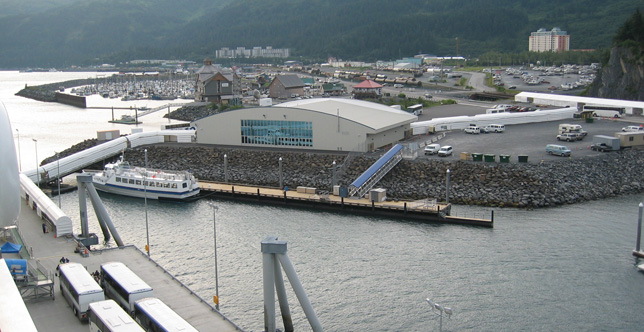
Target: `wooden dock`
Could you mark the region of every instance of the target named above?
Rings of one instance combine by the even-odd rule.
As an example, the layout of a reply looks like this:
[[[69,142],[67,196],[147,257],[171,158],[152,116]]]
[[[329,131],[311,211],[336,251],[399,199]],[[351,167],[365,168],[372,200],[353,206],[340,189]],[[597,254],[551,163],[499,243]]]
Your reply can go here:
[[[289,207],[352,213],[410,219],[429,222],[470,225],[488,227],[493,227],[493,219],[466,218],[450,216],[451,204],[447,204],[428,200],[406,201],[388,201],[378,202],[363,198],[346,198],[330,194],[322,194],[314,190],[303,192],[296,190],[282,190],[275,188],[248,186],[242,185],[200,181],[200,187],[205,196],[250,202]]]

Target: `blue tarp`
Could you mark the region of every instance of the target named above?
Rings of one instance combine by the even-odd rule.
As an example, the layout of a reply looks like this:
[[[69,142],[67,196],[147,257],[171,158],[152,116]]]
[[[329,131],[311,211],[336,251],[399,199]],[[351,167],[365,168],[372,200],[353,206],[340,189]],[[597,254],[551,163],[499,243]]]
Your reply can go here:
[[[8,242],[3,245],[2,246],[0,249],[2,253],[19,253],[22,247],[22,245],[18,244],[10,243],[12,242]]]

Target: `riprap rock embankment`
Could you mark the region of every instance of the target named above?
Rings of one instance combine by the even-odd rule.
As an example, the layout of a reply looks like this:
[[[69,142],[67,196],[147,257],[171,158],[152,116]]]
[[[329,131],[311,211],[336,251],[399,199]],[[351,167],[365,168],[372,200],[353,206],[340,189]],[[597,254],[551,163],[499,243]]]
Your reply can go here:
[[[456,160],[452,161],[438,159],[409,161],[404,159],[378,183],[377,187],[385,188],[390,199],[416,199],[435,198],[440,201],[445,199],[446,170],[450,169],[450,203],[499,207],[514,207],[531,208],[555,206],[642,192],[644,187],[644,150],[626,150],[582,158],[572,158],[536,163],[488,163]],[[228,178],[231,183],[275,187],[279,186],[279,157],[283,159],[283,184],[293,189],[299,185],[332,191],[332,163],[342,164],[346,155],[328,153],[284,152],[185,146],[148,146],[148,166],[152,168],[174,170],[189,170],[201,180],[223,182],[225,178],[224,169],[224,153],[228,161]],[[376,160],[377,156],[365,155],[354,158],[347,169],[339,173],[338,184],[348,185],[361,174]],[[125,151],[126,159],[133,165],[144,165],[143,147]],[[91,140],[81,143],[82,148],[73,148],[60,154],[64,156],[93,144]]]

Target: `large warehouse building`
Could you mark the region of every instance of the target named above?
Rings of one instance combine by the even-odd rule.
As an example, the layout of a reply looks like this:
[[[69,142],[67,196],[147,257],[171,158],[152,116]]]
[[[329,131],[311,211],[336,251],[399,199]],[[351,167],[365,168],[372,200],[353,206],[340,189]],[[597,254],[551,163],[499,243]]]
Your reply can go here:
[[[368,152],[397,142],[411,135],[410,123],[417,121],[416,115],[376,103],[350,99],[320,98],[291,101],[269,107],[246,108],[227,111],[197,120],[191,124],[197,129],[197,143],[236,146],[274,147],[300,149]]]

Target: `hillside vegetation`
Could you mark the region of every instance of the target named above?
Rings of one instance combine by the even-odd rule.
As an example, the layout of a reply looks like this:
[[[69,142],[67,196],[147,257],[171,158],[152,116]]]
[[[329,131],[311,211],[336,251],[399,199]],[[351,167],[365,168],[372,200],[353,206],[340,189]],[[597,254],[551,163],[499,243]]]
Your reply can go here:
[[[294,58],[322,60],[330,56],[368,61],[393,59],[423,52],[428,54],[475,56],[492,51],[507,53],[527,51],[529,33],[542,28],[559,27],[571,34],[571,49],[609,48],[618,28],[636,9],[644,4],[643,0],[614,0],[609,2],[597,0],[572,0],[568,1],[540,0],[513,1],[509,0],[413,0],[399,1],[377,0],[238,0],[193,0],[189,1],[151,0],[94,0],[86,1],[60,0],[50,2],[42,9],[11,0],[4,3],[0,23],[0,45],[4,45],[0,57],[0,67],[33,66],[66,66],[76,64],[116,63],[134,59],[169,58],[200,61],[222,47],[272,46],[276,48],[291,48]]]

